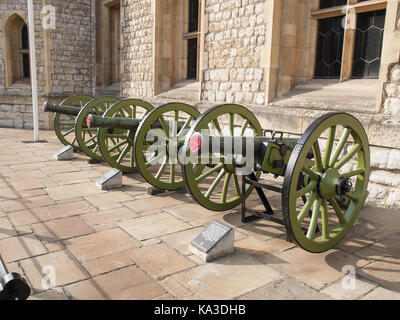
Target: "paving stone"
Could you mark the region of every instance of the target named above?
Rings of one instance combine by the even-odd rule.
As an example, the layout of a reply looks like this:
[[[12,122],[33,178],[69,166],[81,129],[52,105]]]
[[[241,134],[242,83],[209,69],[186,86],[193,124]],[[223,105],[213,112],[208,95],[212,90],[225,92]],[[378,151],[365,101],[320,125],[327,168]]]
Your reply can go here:
[[[179,299],[183,299],[187,297],[189,297],[193,295],[189,290],[184,287],[172,277],[167,277],[167,278],[162,281],[161,280],[161,285],[173,296]]]
[[[95,212],[83,215],[82,218],[84,220],[89,224],[93,226],[98,225],[102,225],[106,224],[111,225],[117,222],[134,218],[139,216],[131,210],[127,208],[118,208],[120,209],[107,210],[99,212]]]
[[[34,190],[29,190],[19,191],[21,198],[33,197],[37,196],[46,195],[47,193],[42,189],[32,189]]]
[[[41,168],[42,171],[48,175],[71,172],[78,171],[79,169],[71,164],[66,164],[64,165],[48,167]]]
[[[288,244],[285,246],[283,246],[283,249],[287,249],[293,247],[293,245],[281,239],[277,239],[278,241],[272,241],[276,239],[272,239],[267,241],[260,240],[259,238],[251,237],[250,236],[242,240],[235,242],[235,249],[254,257],[255,258],[263,258],[268,255],[276,253],[282,251],[282,245]]]
[[[48,206],[43,209],[48,213],[51,218],[55,219],[64,217],[77,215],[94,211],[94,208],[89,204],[85,201],[81,200],[80,201],[68,202],[70,203],[57,204],[52,206]]]
[[[94,184],[90,182],[91,183],[84,183],[74,184],[62,186],[56,186],[49,188],[44,189],[49,195],[52,199],[57,200],[68,199],[88,196],[89,195],[104,193],[104,192],[95,187]]]
[[[251,236],[264,240],[268,240],[275,237],[281,237],[286,235],[286,232],[284,226],[264,219],[260,219],[253,223],[247,224],[238,228],[243,232]]]
[[[0,250],[2,257],[6,263],[28,258],[31,257],[47,253],[46,249],[41,243],[41,242],[34,237],[29,235],[23,236],[13,237],[1,240],[0,241]],[[9,249],[12,248],[12,250]]]
[[[73,184],[83,182],[87,182],[91,180],[91,179],[95,179],[100,174],[95,170],[81,170],[77,172],[72,172],[57,174],[52,175],[51,178],[55,181],[61,184]]]
[[[350,233],[352,234],[349,234],[338,244],[336,248],[350,253],[354,253],[355,252],[371,245],[374,243],[374,240],[370,239],[354,233]]]
[[[131,266],[120,270],[110,272],[79,283],[68,286],[65,289],[73,299],[88,300],[147,300],[157,298],[163,296],[167,292],[158,283],[153,280],[141,270],[135,266]]]
[[[53,289],[43,292],[31,296],[26,300],[68,300],[68,298],[65,294],[63,290],[60,288],[57,288]]]
[[[167,243],[169,245],[168,246],[172,247],[182,254],[185,255],[191,255],[191,250],[190,252],[189,247],[190,243],[205,229],[202,227],[198,227],[200,228],[196,228],[176,233],[166,236],[162,237],[163,242]]]
[[[10,175],[10,179],[11,183],[18,181],[24,181],[28,179],[35,179],[46,178],[47,176],[42,171],[38,170],[34,170],[30,171],[20,171],[14,172]]]
[[[17,235],[17,233],[13,228],[13,227],[9,221],[6,217],[2,217],[4,218],[0,218],[0,239],[2,239]]]
[[[26,179],[28,180],[23,180],[15,181],[11,182],[12,186],[18,191],[29,190],[36,189],[40,189],[46,187],[37,179]]]
[[[174,217],[167,213],[162,213],[134,219],[133,219],[118,223],[119,226],[134,237],[139,240],[144,240],[162,236],[180,231],[191,228],[191,226],[184,222]]]
[[[368,294],[361,298],[361,300],[400,300],[400,293],[393,291],[388,290],[383,288],[378,287]]]
[[[339,281],[335,282],[322,290],[320,292],[329,296],[337,300],[354,300],[359,298],[363,296],[374,289],[378,285],[372,282],[362,279],[358,279],[356,274],[356,276],[354,284],[354,288],[350,287],[348,281],[344,279],[340,279]],[[342,282],[345,281],[345,283]]]
[[[1,188],[0,191],[0,201],[2,201],[7,200],[20,198],[20,196],[17,192],[10,188]]]
[[[165,208],[176,205],[182,203],[181,199],[177,199],[174,197],[166,195],[160,195],[162,196],[152,197],[153,201],[149,201],[148,198],[133,201],[124,203],[126,206],[138,213],[149,210],[160,209]]]
[[[165,301],[177,300],[170,294],[166,294],[162,296],[157,298],[151,300],[167,300]]]
[[[108,191],[107,193],[103,194],[87,196],[85,198],[88,202],[97,207],[106,205],[112,203],[129,201],[133,199],[132,197],[121,191]]]
[[[101,258],[85,262],[84,265],[85,267],[93,276],[109,272],[110,271],[123,268],[130,265],[135,263],[125,255],[121,254],[112,254],[114,255],[109,255]]]
[[[295,278],[318,290],[322,289],[327,285],[342,278],[345,274],[341,271],[343,267],[348,265],[353,266],[357,269],[363,267],[369,263],[367,260],[361,259],[353,255],[333,249],[323,253],[315,254],[307,252],[300,248],[296,247],[287,251],[285,251],[276,255],[269,255],[264,258],[265,263],[271,267]]]
[[[58,252],[51,253],[37,257],[34,259],[28,259],[20,262],[28,279],[34,290],[43,291],[82,280],[87,279],[89,276],[79,263],[69,254],[65,251],[56,251]],[[46,281],[46,277],[53,280]],[[53,274],[55,278],[52,278]],[[55,280],[55,283],[51,282]]]
[[[270,283],[250,292],[239,298],[239,300],[330,300],[330,297],[313,289],[309,287],[303,283],[292,278],[286,278],[281,281],[276,283]]]
[[[384,240],[383,241],[379,241],[371,246],[371,248],[379,252],[400,258],[400,231],[389,236]]]
[[[155,278],[161,278],[190,268],[196,266],[196,264],[190,260],[183,256],[178,254],[177,252],[163,244],[158,244],[156,245],[148,246],[128,251],[126,254],[130,257],[140,266],[147,272],[151,274]]]
[[[210,211],[204,208],[197,204],[194,204],[189,203],[185,204],[182,204],[168,208],[166,208],[163,210],[171,214],[184,221],[189,222],[194,220],[198,220],[204,218],[206,219],[216,215],[215,212]]]
[[[90,235],[79,237],[65,241],[67,248],[81,261],[86,261],[125,251],[134,248],[139,247],[140,243],[134,239],[130,238],[126,233],[118,229],[109,230]]]
[[[400,292],[400,258],[390,257],[385,256],[380,258],[375,262],[358,271],[357,274],[370,280],[378,285],[390,290],[394,290]]]
[[[44,245],[49,252],[53,252],[63,250],[66,248],[62,241],[58,242],[52,242],[48,243],[44,242]]]
[[[43,223],[36,224],[31,227],[39,239],[43,239],[49,242],[72,238],[81,236],[89,234],[95,232],[89,226],[78,217],[69,217],[60,219],[54,220]]]
[[[250,257],[241,253],[237,253],[227,257],[184,271],[173,276],[177,281],[194,293],[193,299],[208,299],[212,300],[217,299],[232,299],[240,296],[248,292],[256,289],[264,285],[281,279],[282,277],[278,272],[256,261]]]
[[[13,225],[17,227],[27,225],[48,221],[49,219],[48,215],[46,214],[42,208],[31,208],[33,209],[26,210],[16,211],[8,213],[8,216]]]
[[[44,195],[42,196],[25,198],[23,199],[13,200],[9,200],[0,202],[0,205],[5,212],[17,211],[21,210],[34,208],[46,206],[51,205],[56,203],[49,197],[50,196]]]

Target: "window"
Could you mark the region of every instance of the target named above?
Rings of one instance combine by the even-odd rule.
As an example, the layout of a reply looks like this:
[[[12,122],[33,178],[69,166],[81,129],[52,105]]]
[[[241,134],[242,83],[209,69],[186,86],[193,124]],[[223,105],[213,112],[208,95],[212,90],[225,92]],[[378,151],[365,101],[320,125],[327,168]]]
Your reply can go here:
[[[24,25],[21,31],[21,50],[23,69],[23,77],[26,78],[30,78],[30,62],[29,51],[28,32],[27,27],[28,26]]]
[[[353,78],[379,78],[379,69],[381,61],[381,58],[386,10],[381,10],[379,11],[373,11],[359,14],[357,18],[356,40],[353,67]]]
[[[352,78],[378,78],[381,60],[387,1],[381,0],[372,1],[360,0],[348,1],[354,4],[348,5],[346,0],[320,0],[320,9],[313,12],[312,17],[318,20],[318,30],[315,69],[315,78],[334,78],[345,80]]]
[[[198,39],[199,33],[198,35],[199,27],[199,0],[189,0],[188,19],[188,33],[184,37],[187,41],[187,79],[197,79],[198,57]]]

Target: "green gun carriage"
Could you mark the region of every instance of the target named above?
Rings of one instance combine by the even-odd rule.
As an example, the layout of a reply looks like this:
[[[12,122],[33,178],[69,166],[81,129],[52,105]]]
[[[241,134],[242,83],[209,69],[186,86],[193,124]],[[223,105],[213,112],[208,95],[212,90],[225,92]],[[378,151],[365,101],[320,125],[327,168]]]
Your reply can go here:
[[[82,151],[92,158],[98,160],[102,160],[97,155],[98,148],[97,143],[96,131],[87,127],[85,121],[88,114],[102,115],[111,105],[119,101],[119,98],[107,97],[95,98],[89,95],[76,95],[68,98],[61,102],[59,105],[48,102],[43,103],[43,112],[54,112],[54,128],[56,135],[61,143],[67,146],[69,145],[73,147],[75,151]]]
[[[184,184],[179,163],[176,158],[180,147],[183,145],[187,130],[201,114],[193,107],[183,103],[169,103],[154,109],[147,102],[138,99],[134,103],[136,107],[135,112],[122,114],[121,112],[125,107],[123,101],[115,105],[100,117],[92,114],[87,115],[87,128],[97,129],[97,139],[101,155],[110,166],[118,169],[125,173],[133,173],[138,172],[153,186],[161,190],[175,190],[183,188]],[[155,135],[151,134],[152,130],[159,130]],[[137,118],[140,111],[141,117]]]
[[[215,211],[227,211],[242,204],[242,221],[247,222],[261,217],[283,224],[286,229],[288,241],[293,241],[305,250],[312,252],[321,252],[331,249],[347,234],[354,223],[368,194],[367,189],[370,166],[370,155],[368,139],[362,124],[354,117],[345,113],[328,113],[313,122],[300,138],[283,138],[282,132],[266,136],[257,119],[249,110],[239,105],[230,104],[215,107],[202,114],[192,126],[186,137],[183,150],[187,158],[182,168],[185,185],[194,199],[205,208]],[[281,193],[282,217],[276,217],[263,190],[268,190]],[[255,188],[265,208],[265,212],[246,209],[246,199]],[[259,181],[261,174],[272,174],[275,178],[283,177],[282,187]],[[250,141],[252,146],[246,155]],[[243,174],[244,168],[251,169]]]

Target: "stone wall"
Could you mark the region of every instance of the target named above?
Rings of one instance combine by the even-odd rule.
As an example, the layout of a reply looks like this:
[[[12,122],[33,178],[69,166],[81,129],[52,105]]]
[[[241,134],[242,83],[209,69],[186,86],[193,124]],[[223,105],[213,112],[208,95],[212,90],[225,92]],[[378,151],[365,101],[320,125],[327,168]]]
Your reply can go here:
[[[142,98],[147,97],[151,97],[153,93],[153,46],[152,42],[153,38],[153,23],[152,0],[122,0],[121,3],[123,20],[122,25],[123,40],[122,49],[122,61],[124,61],[124,67],[121,84],[122,92],[122,96],[138,97]]]
[[[245,103],[263,105],[265,101],[265,88],[264,69],[261,65],[265,40],[266,24],[264,20],[264,0],[206,0],[205,14],[208,18],[208,31],[205,35],[204,53],[206,62],[203,78],[202,89],[202,99],[209,102],[224,101],[231,103]]]
[[[389,74],[388,81],[385,85],[384,92],[384,112],[388,114],[399,115],[400,113],[400,63],[392,65],[389,69]]]
[[[51,32],[52,49],[50,57],[51,61],[54,65],[54,72],[51,76],[52,82],[52,88],[51,92],[54,94],[92,93],[94,85],[93,80],[94,67],[93,40],[95,38],[94,17],[95,8],[91,6],[92,1],[74,0],[65,1],[59,0],[52,0],[52,5],[56,6],[56,29]]]

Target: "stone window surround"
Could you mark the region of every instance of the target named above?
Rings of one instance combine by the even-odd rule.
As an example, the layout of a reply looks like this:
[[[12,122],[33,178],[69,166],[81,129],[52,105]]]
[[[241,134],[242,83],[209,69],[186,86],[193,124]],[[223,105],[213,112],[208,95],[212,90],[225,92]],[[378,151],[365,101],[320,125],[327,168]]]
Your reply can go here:
[[[384,84],[388,79],[389,66],[398,60],[393,61],[393,57],[385,56],[388,50],[385,50],[385,47],[394,46],[388,34],[392,32],[393,27],[392,25],[396,15],[397,10],[394,10],[398,5],[397,1],[389,0],[372,0],[359,2],[359,0],[348,0],[348,5],[329,8],[325,9],[313,10],[310,17],[317,20],[337,16],[344,16],[346,19],[343,48],[343,52],[341,73],[340,82],[346,81],[352,79],[352,73],[353,59],[356,37],[356,28],[357,14],[367,12],[385,9],[387,9],[384,35],[381,65],[377,88],[377,103],[376,112],[381,112],[383,107],[383,101],[382,92]],[[389,50],[390,51],[394,51],[397,49]]]
[[[12,39],[10,39],[10,36],[7,31],[8,25],[10,23],[10,19],[17,17],[21,19],[25,23],[26,27],[28,24],[25,11],[7,11],[4,20],[4,24],[0,26],[0,32],[4,35],[0,41],[0,47],[3,51],[3,57],[5,64],[5,88],[11,87],[15,82],[14,78],[16,77],[13,67],[11,59],[12,59],[13,55],[10,51],[12,46],[11,41],[20,41],[20,34]],[[30,88],[30,83],[22,86],[26,86],[26,88]],[[22,73],[22,64],[20,67]]]

